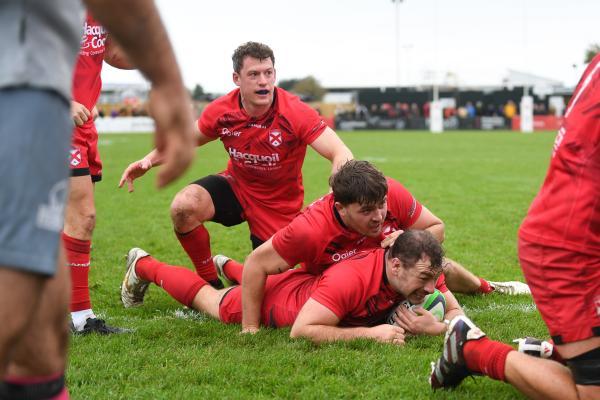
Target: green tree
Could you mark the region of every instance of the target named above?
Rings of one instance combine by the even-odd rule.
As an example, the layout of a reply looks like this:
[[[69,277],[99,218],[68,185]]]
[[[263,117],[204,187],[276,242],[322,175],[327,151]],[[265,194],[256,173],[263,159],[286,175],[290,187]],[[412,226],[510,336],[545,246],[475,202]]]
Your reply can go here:
[[[280,80],[277,86],[285,90],[290,91],[291,91],[293,87],[299,80],[300,79],[289,79],[285,80]]]
[[[324,95],[326,91],[321,85],[319,81],[315,77],[311,76],[308,76],[295,83],[291,89],[291,91],[297,94],[302,95],[309,97],[313,100],[321,100]]]
[[[196,84],[193,90],[191,97],[195,100],[202,100],[203,97],[205,93],[201,85],[197,84]]]
[[[589,46],[586,51],[585,58],[585,63],[589,63],[593,59],[596,54],[600,53],[600,44],[596,43],[594,43]]]

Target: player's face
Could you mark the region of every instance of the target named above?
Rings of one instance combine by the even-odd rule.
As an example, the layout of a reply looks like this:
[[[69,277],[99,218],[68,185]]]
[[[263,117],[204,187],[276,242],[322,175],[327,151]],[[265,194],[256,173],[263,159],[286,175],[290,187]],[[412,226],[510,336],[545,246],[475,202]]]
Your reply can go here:
[[[381,234],[385,217],[387,213],[387,198],[384,198],[383,203],[376,205],[362,205],[358,203],[354,203],[344,206],[339,203],[336,203],[336,207],[345,225],[351,229],[361,234],[371,237],[376,237]]]
[[[234,82],[240,89],[243,105],[246,110],[252,112],[254,108],[262,110],[271,106],[273,99],[274,90],[276,77],[276,73],[271,58],[261,60],[248,56],[244,58],[242,67],[239,73],[233,72],[233,78]]]
[[[403,295],[413,304],[418,304],[422,303],[427,295],[433,293],[435,289],[435,284],[438,277],[431,269],[431,262],[428,256],[424,255],[421,259],[416,262],[415,266],[408,268],[402,265],[401,261],[397,259],[400,264],[394,270],[396,279],[390,281],[397,291]]]

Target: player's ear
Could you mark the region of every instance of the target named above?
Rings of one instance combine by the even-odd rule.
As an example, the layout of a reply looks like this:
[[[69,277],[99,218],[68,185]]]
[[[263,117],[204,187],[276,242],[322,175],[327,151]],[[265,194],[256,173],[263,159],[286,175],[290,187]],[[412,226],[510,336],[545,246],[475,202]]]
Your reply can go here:
[[[235,85],[239,87],[241,83],[241,77],[237,72],[233,72],[232,77],[232,79]]]
[[[340,213],[344,212],[345,208],[341,203],[336,201],[335,203],[334,201],[334,206],[338,212],[339,213]]]

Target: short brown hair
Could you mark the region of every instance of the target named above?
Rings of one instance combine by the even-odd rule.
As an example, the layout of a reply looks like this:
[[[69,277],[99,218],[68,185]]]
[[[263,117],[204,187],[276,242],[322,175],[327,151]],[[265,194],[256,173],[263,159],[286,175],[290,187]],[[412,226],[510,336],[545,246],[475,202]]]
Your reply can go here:
[[[439,242],[430,232],[423,230],[407,230],[397,237],[390,251],[390,256],[399,258],[405,267],[412,268],[420,258],[425,254],[429,257],[431,264],[431,270],[437,274],[442,272],[442,262],[444,254],[443,248]]]
[[[367,161],[353,160],[349,160],[333,175],[330,177],[329,182],[333,192],[334,200],[343,205],[348,205],[354,203],[367,206],[378,205],[382,203],[388,191],[388,186],[385,176],[371,164]]]
[[[274,66],[275,63],[275,58],[272,49],[268,46],[264,44],[250,41],[243,44],[238,47],[234,52],[232,58],[234,71],[239,74],[241,71],[243,64],[244,58],[248,56],[262,61],[268,58],[270,58]]]

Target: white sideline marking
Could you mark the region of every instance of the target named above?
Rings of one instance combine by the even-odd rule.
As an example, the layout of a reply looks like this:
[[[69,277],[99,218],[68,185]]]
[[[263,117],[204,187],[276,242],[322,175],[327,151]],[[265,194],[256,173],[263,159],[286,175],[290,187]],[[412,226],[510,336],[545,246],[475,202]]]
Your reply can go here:
[[[173,314],[176,318],[188,320],[193,320],[202,321],[207,320],[207,317],[203,314],[191,309],[185,309],[181,308],[183,309],[178,309],[173,312]]]
[[[362,158],[363,160],[375,163],[383,163],[387,162],[387,158],[381,157],[371,157],[367,156]]]
[[[466,315],[484,313],[492,311],[517,311],[525,313],[532,313],[537,312],[536,304],[500,304],[493,302],[481,307],[471,307],[463,306]]]

